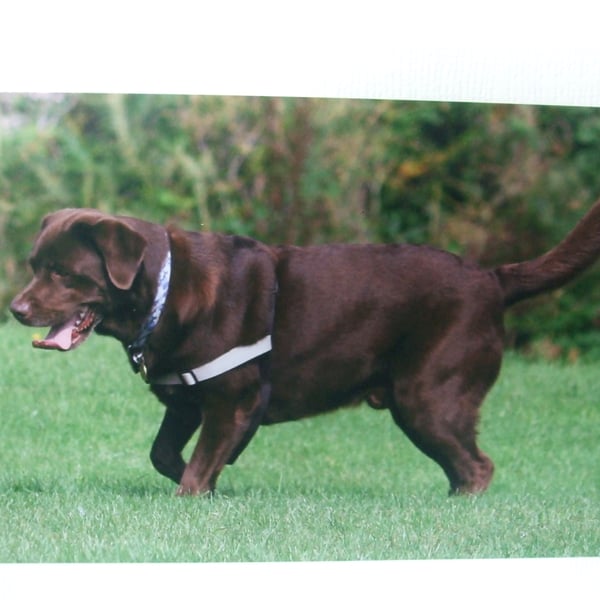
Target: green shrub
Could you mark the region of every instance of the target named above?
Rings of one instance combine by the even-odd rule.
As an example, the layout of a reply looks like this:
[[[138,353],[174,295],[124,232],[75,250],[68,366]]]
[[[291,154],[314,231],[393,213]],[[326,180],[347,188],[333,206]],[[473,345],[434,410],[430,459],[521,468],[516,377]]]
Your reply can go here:
[[[457,252],[488,265],[534,257],[557,243],[599,195],[600,113],[599,109],[450,103],[156,95],[4,95],[0,98],[0,315],[5,314],[8,301],[27,276],[26,259],[43,214],[65,206],[95,207],[110,212],[131,214],[162,222],[174,222],[191,229],[217,230],[254,236],[272,243],[319,243],[328,241],[423,242]],[[598,274],[590,274],[563,292],[516,309],[508,319],[509,339],[517,342],[543,336],[575,336],[598,328]]]

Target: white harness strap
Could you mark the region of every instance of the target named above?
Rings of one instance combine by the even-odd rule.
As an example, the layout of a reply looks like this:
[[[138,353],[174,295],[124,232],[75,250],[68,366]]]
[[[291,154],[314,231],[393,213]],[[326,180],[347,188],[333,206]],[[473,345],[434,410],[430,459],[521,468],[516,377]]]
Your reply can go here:
[[[160,385],[185,385],[192,386],[198,383],[222,374],[270,351],[272,347],[271,336],[268,335],[255,343],[247,346],[239,346],[232,349],[213,360],[190,371],[171,374],[149,380],[149,383]]]

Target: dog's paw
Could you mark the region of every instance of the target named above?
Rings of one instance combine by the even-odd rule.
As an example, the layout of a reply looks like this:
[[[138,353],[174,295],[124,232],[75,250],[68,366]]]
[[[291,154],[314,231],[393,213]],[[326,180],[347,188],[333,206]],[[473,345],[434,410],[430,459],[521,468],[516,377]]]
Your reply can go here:
[[[185,477],[184,475],[176,492],[176,496],[193,496],[206,495],[211,494],[213,490],[207,487],[203,486],[196,480],[192,478]]]
[[[179,485],[177,490],[176,492],[176,496],[191,496],[196,495],[200,492],[198,490],[192,487],[188,486]]]

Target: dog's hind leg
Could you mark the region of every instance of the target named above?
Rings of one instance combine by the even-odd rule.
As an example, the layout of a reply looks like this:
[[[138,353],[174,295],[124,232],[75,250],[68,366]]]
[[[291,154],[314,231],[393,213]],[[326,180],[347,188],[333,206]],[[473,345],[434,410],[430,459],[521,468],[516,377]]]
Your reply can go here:
[[[488,486],[492,478],[494,469],[492,461],[478,448],[476,439],[480,405],[497,375],[500,363],[500,354],[480,347],[477,353],[469,355],[469,360],[461,358],[458,362],[436,353],[435,359],[420,367],[414,377],[399,376],[394,381],[394,398],[389,408],[395,421],[417,447],[441,466],[450,482],[450,494],[482,493]]]
[[[395,421],[418,448],[442,467],[449,481],[451,494],[472,493],[482,492],[488,487],[493,475],[493,463],[476,445],[476,418],[462,419],[458,422],[447,421],[442,415],[428,409],[417,412],[411,410],[409,414],[401,408],[394,407],[391,411]],[[416,400],[422,404],[427,404],[426,396],[421,396]]]
[[[160,427],[151,449],[150,456],[151,462],[158,472],[177,483],[181,480],[186,465],[181,453],[187,443],[200,425],[202,418],[200,409],[196,406],[190,405],[176,408],[167,408]]]

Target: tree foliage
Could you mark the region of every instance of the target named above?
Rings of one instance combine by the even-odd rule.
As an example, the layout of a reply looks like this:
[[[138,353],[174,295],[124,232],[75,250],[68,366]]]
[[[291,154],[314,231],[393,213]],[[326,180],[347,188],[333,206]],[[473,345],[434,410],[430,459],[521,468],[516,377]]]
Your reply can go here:
[[[518,260],[541,253],[557,242],[599,195],[600,113],[598,109],[457,103],[154,95],[0,95],[0,306],[5,308],[11,295],[26,278],[26,257],[43,214],[67,206],[96,207],[112,213],[129,214],[199,230],[216,230],[252,235],[268,242],[305,244],[332,241],[406,241],[440,246],[486,264]],[[581,336],[597,327],[600,290],[597,271],[543,302],[531,302],[515,310],[508,326],[515,343],[542,334],[555,338]]]

